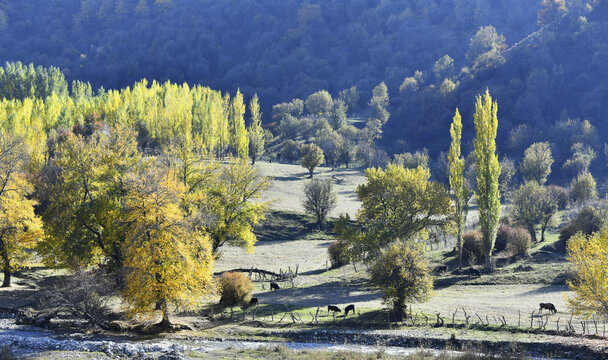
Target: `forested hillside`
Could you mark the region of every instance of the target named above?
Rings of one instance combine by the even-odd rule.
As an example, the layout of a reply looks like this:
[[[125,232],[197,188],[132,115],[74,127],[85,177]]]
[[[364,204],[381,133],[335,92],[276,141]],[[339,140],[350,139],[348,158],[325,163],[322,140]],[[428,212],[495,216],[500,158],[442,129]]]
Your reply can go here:
[[[365,94],[383,80],[393,93],[404,79],[418,69],[424,69],[447,53],[455,59],[457,66],[463,66],[470,39],[480,26],[493,25],[512,44],[536,29],[536,14],[541,1],[519,0],[390,0],[316,1],[293,0],[192,0],[0,0],[0,61],[19,61],[38,65],[59,67],[69,80],[91,81],[92,87],[121,88],[143,78],[205,84],[233,94],[238,86],[247,97],[259,93],[263,109],[295,97],[304,98],[316,90],[325,89],[333,93],[355,85]]]
[[[392,98],[393,115],[387,126],[386,134],[399,134],[392,138],[385,137],[387,147],[397,151],[395,139],[400,137],[406,140],[410,148],[427,147],[433,153],[447,150],[446,146],[440,147],[427,143],[428,139],[438,134],[447,140],[446,128],[450,122],[455,107],[459,107],[464,117],[464,139],[468,151],[472,149],[472,123],[473,97],[488,88],[499,103],[499,128],[498,139],[500,151],[516,157],[522,156],[524,148],[537,141],[550,141],[560,162],[570,155],[572,144],[583,143],[601,153],[608,132],[607,109],[602,104],[607,94],[608,71],[604,65],[608,59],[608,3],[604,1],[575,1],[564,7],[553,6],[547,8],[553,12],[539,20],[540,30],[531,34],[515,46],[502,44],[500,39],[483,34],[479,39],[491,50],[479,57],[479,61],[461,69],[456,69],[453,76],[440,77],[434,76],[433,63],[421,69],[419,77],[424,82],[419,86],[414,72],[404,80],[399,94]],[[548,1],[556,5],[560,1]]]

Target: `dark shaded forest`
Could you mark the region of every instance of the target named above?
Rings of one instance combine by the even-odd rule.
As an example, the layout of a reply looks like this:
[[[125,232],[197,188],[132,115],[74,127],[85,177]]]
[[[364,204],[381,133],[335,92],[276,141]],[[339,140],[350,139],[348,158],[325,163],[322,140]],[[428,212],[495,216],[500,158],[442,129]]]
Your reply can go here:
[[[596,0],[559,1],[408,0],[394,1],[360,0],[346,2],[287,0],[244,1],[110,0],[28,0],[17,2],[0,0],[0,60],[59,67],[69,84],[74,79],[90,82],[93,88],[122,88],[142,78],[201,84],[234,94],[239,87],[246,98],[258,93],[266,127],[271,121],[272,105],[298,98],[303,99],[323,88],[336,97],[340,91],[356,86],[360,96],[358,102],[349,106],[348,115],[366,119],[375,117],[367,105],[373,88],[381,82],[386,84],[390,102],[386,109],[390,116],[383,126],[380,146],[393,154],[426,148],[433,161],[440,160],[449,139],[448,128],[456,107],[464,114],[463,144],[465,153],[472,149],[472,112],[475,96],[488,89],[498,102],[500,125],[497,139],[500,153],[519,161],[528,145],[549,140],[557,162],[562,164],[576,152],[575,143],[594,150],[596,165],[603,162],[603,146],[608,126],[602,100],[607,94],[606,80],[608,72],[603,65],[608,55],[608,14],[606,1]]]
[[[2,0],[0,4],[0,61],[16,61],[60,68],[70,82],[75,79],[91,82],[93,87],[120,88],[144,78],[204,84],[233,94],[238,86],[247,97],[258,92],[264,109],[295,97],[304,98],[316,90],[325,89],[332,93],[356,85],[366,98],[374,86],[383,80],[394,93],[405,77],[432,64],[447,53],[461,66],[471,38],[480,26],[493,25],[513,43],[536,29],[536,14],[541,1],[421,0],[390,1],[358,0],[345,2],[289,0],[240,1],[122,0],[40,0],[9,1]]]

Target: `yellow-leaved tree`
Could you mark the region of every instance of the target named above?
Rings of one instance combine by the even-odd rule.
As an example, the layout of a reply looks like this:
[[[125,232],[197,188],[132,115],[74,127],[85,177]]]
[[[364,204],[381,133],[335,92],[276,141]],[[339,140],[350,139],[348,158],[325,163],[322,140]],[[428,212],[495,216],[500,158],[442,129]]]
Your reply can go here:
[[[150,168],[128,178],[127,211],[127,227],[125,249],[126,284],[124,294],[131,314],[155,314],[157,309],[161,311],[163,317],[158,327],[167,328],[171,326],[169,315],[171,305],[183,307],[194,305],[201,296],[212,291],[212,274],[214,261],[209,237],[192,225],[192,220],[186,216],[180,204],[186,188],[175,178],[173,171],[162,171],[156,168]]]
[[[28,199],[34,189],[27,180],[24,172],[26,155],[22,138],[0,132],[0,265],[4,274],[3,287],[9,287],[11,283],[11,274],[21,266],[28,255],[27,250],[33,248],[37,240],[41,238],[43,233],[41,220],[34,213],[35,200]]]
[[[591,314],[608,315],[608,227],[605,227],[598,232],[589,236],[579,233],[570,239],[567,246],[568,254],[568,258],[573,268],[576,277],[568,283],[571,290],[574,291],[574,296],[568,299],[569,306],[578,314],[591,315]]]

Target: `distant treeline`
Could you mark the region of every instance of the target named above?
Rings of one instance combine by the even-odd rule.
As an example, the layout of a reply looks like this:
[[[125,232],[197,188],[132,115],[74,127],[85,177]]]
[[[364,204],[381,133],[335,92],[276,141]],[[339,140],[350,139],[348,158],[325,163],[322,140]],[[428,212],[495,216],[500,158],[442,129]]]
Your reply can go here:
[[[258,92],[266,115],[272,105],[294,98],[303,98],[322,88],[332,93],[356,85],[362,93],[368,93],[383,80],[391,91],[399,86],[404,77],[448,54],[459,61],[463,58],[471,38],[479,27],[491,24],[514,41],[533,31],[540,1],[520,0],[361,0],[341,1],[319,0],[230,0],[226,1],[204,0],[0,0],[0,61],[16,61],[59,67],[70,81],[77,79],[90,82],[94,87],[123,88],[143,78],[192,84],[201,83],[233,94],[238,86],[247,97]]]
[[[123,126],[135,129],[138,134],[138,144],[142,150],[154,152],[164,145],[177,141],[185,141],[202,146],[207,152],[221,156],[231,153],[242,158],[248,158],[249,138],[244,119],[246,108],[243,95],[238,90],[234,96],[202,86],[179,85],[171,82],[160,83],[143,80],[121,90],[93,90],[91,84],[74,80],[69,90],[64,75],[56,68],[25,66],[20,63],[7,63],[0,71],[0,128],[24,137],[28,142],[38,160],[43,161],[45,139],[60,136],[67,131],[88,135],[105,126]],[[257,97],[253,97],[251,103],[257,112]]]

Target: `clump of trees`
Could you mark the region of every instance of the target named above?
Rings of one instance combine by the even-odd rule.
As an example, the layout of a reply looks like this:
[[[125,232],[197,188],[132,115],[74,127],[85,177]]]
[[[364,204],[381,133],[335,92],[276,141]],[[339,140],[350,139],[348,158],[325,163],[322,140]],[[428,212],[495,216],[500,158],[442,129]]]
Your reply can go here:
[[[252,251],[257,238],[251,230],[264,218],[268,204],[258,200],[270,181],[245,161],[251,153],[253,162],[263,149],[264,132],[261,126],[257,96],[250,101],[252,123],[248,131],[244,123],[245,109],[243,96],[238,90],[234,98],[207,88],[143,81],[123,91],[103,90],[94,95],[90,84],[75,82],[69,94],[63,88],[55,70],[39,70],[24,73],[43,82],[34,82],[26,97],[0,100],[0,265],[4,275],[4,286],[10,286],[11,273],[22,265],[34,248],[49,266],[97,270],[113,277],[115,285],[131,315],[160,315],[160,329],[171,327],[170,313],[174,307],[187,308],[198,304],[200,297],[215,291],[212,279],[214,262],[222,246],[232,244]],[[7,66],[0,74],[7,79],[20,71]]]

